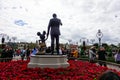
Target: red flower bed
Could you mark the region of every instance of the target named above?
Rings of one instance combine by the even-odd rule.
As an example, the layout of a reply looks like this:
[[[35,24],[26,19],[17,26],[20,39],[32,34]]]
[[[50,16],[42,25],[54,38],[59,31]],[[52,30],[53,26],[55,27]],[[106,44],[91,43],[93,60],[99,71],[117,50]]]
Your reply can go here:
[[[88,62],[76,61],[71,60],[67,62],[71,63],[69,64],[71,65],[67,68],[60,68],[56,69],[48,68],[40,69],[42,68],[27,68],[28,61],[14,61],[10,62],[0,63],[0,80],[97,80],[97,79],[101,74],[102,73],[107,70],[109,70],[109,69],[105,67],[97,66],[94,64]],[[115,72],[120,75],[120,72],[115,71],[117,70],[112,70]]]

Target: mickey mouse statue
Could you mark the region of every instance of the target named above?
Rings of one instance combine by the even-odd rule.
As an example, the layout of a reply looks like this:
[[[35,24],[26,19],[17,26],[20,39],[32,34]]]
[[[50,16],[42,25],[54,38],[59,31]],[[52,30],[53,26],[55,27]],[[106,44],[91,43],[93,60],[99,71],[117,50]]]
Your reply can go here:
[[[40,32],[37,32],[37,34],[40,38],[39,43],[39,52],[35,55],[44,54],[45,54],[46,48],[46,43],[44,42],[48,39],[45,39],[46,35],[46,31],[43,31],[42,35]]]

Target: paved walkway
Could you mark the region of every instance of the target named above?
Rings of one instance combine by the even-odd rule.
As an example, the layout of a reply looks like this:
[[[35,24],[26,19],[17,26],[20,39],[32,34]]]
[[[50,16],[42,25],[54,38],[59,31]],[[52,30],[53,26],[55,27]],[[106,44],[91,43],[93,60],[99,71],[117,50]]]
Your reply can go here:
[[[20,55],[18,56],[13,57],[13,59],[14,61],[21,60],[21,56]],[[26,58],[25,59],[26,61]]]
[[[118,71],[120,71],[120,67],[118,66],[108,64],[107,67],[113,69],[114,69]]]
[[[114,70],[120,71],[120,67],[118,66],[107,64],[107,67],[111,69],[116,69]],[[97,62],[96,65],[99,65]]]

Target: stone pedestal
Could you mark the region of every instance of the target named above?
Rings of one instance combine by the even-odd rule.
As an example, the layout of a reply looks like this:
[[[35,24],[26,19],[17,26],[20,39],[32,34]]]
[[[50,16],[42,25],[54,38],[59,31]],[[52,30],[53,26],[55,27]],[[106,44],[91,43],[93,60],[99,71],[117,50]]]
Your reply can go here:
[[[35,55],[30,57],[30,62],[28,64],[28,68],[34,68],[38,67],[43,68],[61,68],[59,67],[65,68],[69,66],[69,63],[67,61],[67,55]]]

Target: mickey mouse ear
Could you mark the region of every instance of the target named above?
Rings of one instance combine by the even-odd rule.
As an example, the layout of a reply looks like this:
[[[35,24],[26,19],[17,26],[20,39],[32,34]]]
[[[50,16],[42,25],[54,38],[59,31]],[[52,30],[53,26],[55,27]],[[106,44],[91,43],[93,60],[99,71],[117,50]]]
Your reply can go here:
[[[39,32],[37,32],[38,37],[41,33]]]
[[[46,34],[46,31],[43,31],[43,34]]]

